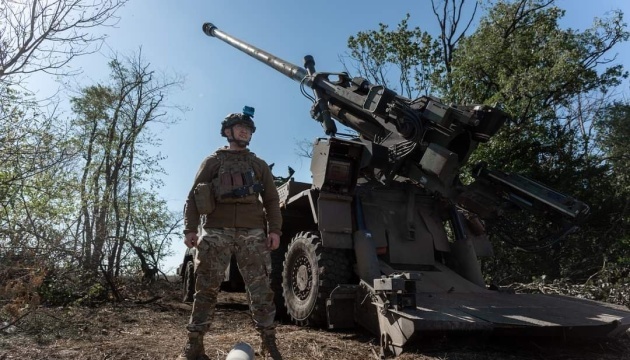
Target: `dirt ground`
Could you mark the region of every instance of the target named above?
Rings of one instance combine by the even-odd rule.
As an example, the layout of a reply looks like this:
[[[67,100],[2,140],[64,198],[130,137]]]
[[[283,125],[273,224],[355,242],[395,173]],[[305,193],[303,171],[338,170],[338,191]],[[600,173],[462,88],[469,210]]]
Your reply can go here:
[[[164,283],[159,286],[137,290],[134,297],[122,303],[110,303],[95,307],[42,307],[0,335],[0,360],[17,359],[175,359],[186,341],[186,327],[191,305],[180,303],[178,283]],[[398,359],[449,359],[509,359],[513,360],[530,359],[573,359],[630,360],[630,338],[594,341],[528,338],[512,339],[472,336],[463,337],[438,336],[422,339],[410,346]],[[285,360],[320,359],[379,359],[379,345],[375,337],[363,331],[326,331],[283,324],[278,327],[279,348]],[[235,343],[244,341],[257,348],[258,339],[250,321],[244,293],[221,293],[213,329],[205,338],[206,352],[211,359],[224,359]]]

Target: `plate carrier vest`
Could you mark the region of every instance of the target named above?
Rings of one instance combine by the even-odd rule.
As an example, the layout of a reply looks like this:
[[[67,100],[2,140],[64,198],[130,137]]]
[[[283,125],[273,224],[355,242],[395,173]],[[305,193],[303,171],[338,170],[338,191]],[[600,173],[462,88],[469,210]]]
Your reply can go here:
[[[264,189],[260,180],[260,176],[253,165],[254,153],[249,152],[240,156],[229,156],[224,153],[217,153],[217,159],[221,162],[216,176],[212,182],[217,203],[254,203],[258,200],[258,196]]]

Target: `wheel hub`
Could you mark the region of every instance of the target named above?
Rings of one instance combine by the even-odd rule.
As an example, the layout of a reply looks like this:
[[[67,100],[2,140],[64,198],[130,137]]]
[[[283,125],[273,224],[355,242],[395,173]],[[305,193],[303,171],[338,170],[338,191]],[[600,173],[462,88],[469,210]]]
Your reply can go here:
[[[300,256],[296,261],[292,273],[292,287],[294,292],[298,299],[305,300],[308,296],[311,290],[312,285],[311,264],[305,256]]]
[[[297,274],[296,280],[298,288],[302,291],[306,289],[308,284],[308,275],[306,266],[303,265],[299,267]]]

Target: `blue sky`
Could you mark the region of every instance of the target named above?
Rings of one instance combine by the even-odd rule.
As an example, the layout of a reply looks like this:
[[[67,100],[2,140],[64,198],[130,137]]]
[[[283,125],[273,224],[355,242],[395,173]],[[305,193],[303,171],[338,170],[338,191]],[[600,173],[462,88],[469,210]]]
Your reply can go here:
[[[69,65],[84,72],[74,80],[86,87],[98,81],[105,82],[108,74],[107,59],[114,51],[122,55],[132,55],[141,45],[143,56],[155,70],[185,76],[184,89],[172,91],[168,103],[189,108],[187,112],[174,112],[170,115],[180,121],[168,128],[154,128],[163,143],[153,151],[167,156],[162,164],[167,174],[162,179],[165,185],[161,192],[172,210],[180,212],[199,165],[203,158],[225,143],[225,139],[219,136],[220,123],[227,113],[240,111],[245,104],[256,108],[256,130],[250,148],[269,163],[275,163],[274,172],[285,177],[288,165],[296,170],[296,180],[310,182],[309,161],[296,155],[296,142],[324,135],[322,129],[309,115],[311,102],[302,96],[297,83],[217,39],[206,36],[201,29],[203,23],[212,22],[221,30],[301,67],[304,54],[314,55],[317,71],[335,72],[344,70],[338,58],[345,53],[348,37],[360,31],[377,29],[379,22],[394,28],[407,13],[411,14],[410,24],[437,35],[437,25],[429,0],[411,1],[395,0],[385,1],[359,0],[306,2],[293,0],[208,0],[204,1],[180,0],[132,0],[118,13],[120,20],[116,27],[102,30],[108,35],[107,43],[99,53],[77,58]],[[626,15],[626,22],[630,14],[630,0],[558,0],[557,5],[567,11],[561,26],[583,30],[592,24],[594,17],[602,17],[611,9],[621,9]],[[39,75],[31,78],[29,88],[43,97],[57,87],[52,76]],[[176,255],[168,260],[164,270],[174,270],[184,251],[184,244],[176,242],[172,245]],[[630,70],[630,44],[622,44],[613,51],[619,53],[617,60]]]

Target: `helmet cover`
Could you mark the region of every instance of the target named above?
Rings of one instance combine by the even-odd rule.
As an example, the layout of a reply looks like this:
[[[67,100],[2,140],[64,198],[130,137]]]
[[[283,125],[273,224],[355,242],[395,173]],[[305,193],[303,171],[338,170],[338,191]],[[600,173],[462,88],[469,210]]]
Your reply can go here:
[[[225,129],[230,128],[237,124],[242,124],[252,129],[252,134],[255,132],[256,128],[254,123],[252,119],[253,115],[253,108],[245,107],[245,108],[243,113],[231,113],[227,115],[224,119],[221,124],[221,135],[226,137],[225,133]]]

